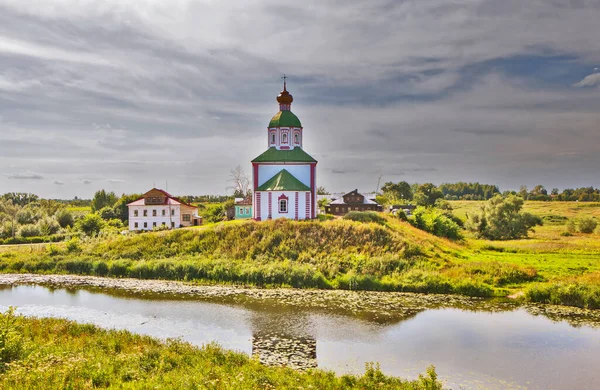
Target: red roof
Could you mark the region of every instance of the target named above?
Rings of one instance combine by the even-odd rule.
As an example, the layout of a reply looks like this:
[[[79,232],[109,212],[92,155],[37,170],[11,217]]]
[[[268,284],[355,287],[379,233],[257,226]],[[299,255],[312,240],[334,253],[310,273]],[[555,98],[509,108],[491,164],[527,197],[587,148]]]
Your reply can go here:
[[[142,197],[132,202],[127,204],[127,206],[132,205],[133,205],[137,202],[145,198],[148,193],[152,191],[157,191],[165,195],[165,201],[161,204],[166,205],[170,203],[169,200],[172,200],[178,203],[186,206],[193,207],[195,208],[196,206],[190,204],[183,201],[178,198],[173,196],[167,192],[161,189],[155,188],[153,188],[145,193]]]

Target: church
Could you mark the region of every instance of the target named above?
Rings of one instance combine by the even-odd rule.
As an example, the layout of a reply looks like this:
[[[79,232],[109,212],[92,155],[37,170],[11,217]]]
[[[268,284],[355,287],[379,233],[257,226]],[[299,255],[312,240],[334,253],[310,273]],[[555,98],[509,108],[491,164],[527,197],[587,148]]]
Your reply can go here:
[[[281,218],[300,220],[316,218],[317,205],[316,194],[316,169],[317,161],[303,150],[303,128],[297,116],[292,113],[291,108],[293,97],[287,90],[285,76],[283,89],[276,99],[279,105],[279,111],[271,120],[267,129],[267,141],[268,149],[252,161],[253,183],[253,218],[258,221]]]

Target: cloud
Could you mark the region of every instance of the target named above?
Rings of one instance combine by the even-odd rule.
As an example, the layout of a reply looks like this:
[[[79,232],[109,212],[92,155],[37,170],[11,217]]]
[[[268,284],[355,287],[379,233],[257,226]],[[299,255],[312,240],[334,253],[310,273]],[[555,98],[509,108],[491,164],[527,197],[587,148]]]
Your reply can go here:
[[[40,180],[44,179],[44,177],[38,174],[28,172],[26,173],[16,173],[8,175],[8,179],[23,180]]]
[[[579,82],[574,84],[575,87],[591,87],[600,85],[600,73],[594,73],[587,76]]]
[[[130,0],[30,2],[18,0],[0,0],[0,165],[6,172],[42,172],[46,177],[60,177],[77,196],[91,196],[99,183],[123,183],[118,187],[127,192],[142,192],[146,183],[168,181],[174,193],[224,193],[229,170],[238,164],[250,171],[249,161],[265,150],[265,127],[278,108],[274,100],[281,87],[279,76],[284,72],[291,76],[288,85],[295,99],[293,109],[305,125],[304,148],[319,159],[319,182],[331,190],[361,187],[374,188],[379,174],[415,181],[483,180],[513,187],[547,178],[549,186],[586,184],[597,177],[595,170],[600,162],[598,127],[600,99],[595,88],[572,88],[598,85],[592,74],[578,82],[585,71],[600,61],[600,48],[589,31],[597,31],[600,9],[590,2],[462,0],[360,2],[356,0],[329,2],[314,0],[285,4],[275,0],[230,1],[227,8],[216,2]],[[61,195],[51,180],[12,181],[0,176],[0,186],[38,192],[43,196]],[[541,160],[575,150],[582,152],[565,162]]]
[[[55,180],[54,179],[53,184],[61,186],[66,184],[65,182],[57,180]]]

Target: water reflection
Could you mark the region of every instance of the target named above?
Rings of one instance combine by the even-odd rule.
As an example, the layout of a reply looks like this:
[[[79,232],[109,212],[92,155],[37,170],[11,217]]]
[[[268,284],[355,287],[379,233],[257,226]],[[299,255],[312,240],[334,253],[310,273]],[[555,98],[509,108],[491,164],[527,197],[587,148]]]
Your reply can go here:
[[[310,319],[306,313],[299,313],[279,312],[274,315],[266,315],[266,313],[256,312],[251,316],[252,336],[252,354],[258,357],[260,362],[264,364],[290,367],[296,369],[305,369],[317,367],[317,341],[309,327]]]

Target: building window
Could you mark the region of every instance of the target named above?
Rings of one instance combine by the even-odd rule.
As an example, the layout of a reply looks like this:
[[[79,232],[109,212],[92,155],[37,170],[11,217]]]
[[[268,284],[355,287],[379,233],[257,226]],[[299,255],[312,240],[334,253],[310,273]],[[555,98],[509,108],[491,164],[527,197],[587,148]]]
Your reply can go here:
[[[175,215],[175,211],[173,208],[171,211],[171,216],[174,216]]]
[[[153,222],[153,227],[156,227],[157,225],[157,223],[155,222]]]
[[[299,135],[297,132],[294,136],[294,142],[297,144],[299,144]]]
[[[273,132],[271,135],[271,143],[275,143],[275,135]]]
[[[191,218],[190,214],[183,214],[183,221],[188,222],[190,222]]]
[[[148,224],[147,226],[147,222],[144,222],[144,228],[147,228]]]
[[[143,216],[146,217],[147,217],[147,213],[148,215],[147,210],[143,210]]]
[[[175,222],[171,222],[171,228],[174,228],[175,226]]]
[[[138,210],[134,210],[134,217],[138,217]]]
[[[162,222],[162,226],[166,226],[166,222]]]
[[[138,226],[138,222],[135,222],[134,224],[134,228],[136,228],[137,230]]]
[[[282,143],[287,143],[287,133],[283,133],[282,136]]]
[[[162,212],[162,216],[165,216],[166,214],[166,210],[163,209]]]
[[[157,210],[153,209],[155,210],[152,210],[152,216],[155,216],[153,217],[157,216]]]
[[[335,207],[335,212],[339,212],[339,207]]]
[[[249,208],[245,208],[245,214],[248,215],[250,214],[250,209]]]
[[[279,212],[282,213],[287,213],[288,211],[288,202],[286,199],[283,199],[279,200]]]

